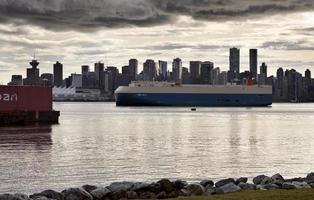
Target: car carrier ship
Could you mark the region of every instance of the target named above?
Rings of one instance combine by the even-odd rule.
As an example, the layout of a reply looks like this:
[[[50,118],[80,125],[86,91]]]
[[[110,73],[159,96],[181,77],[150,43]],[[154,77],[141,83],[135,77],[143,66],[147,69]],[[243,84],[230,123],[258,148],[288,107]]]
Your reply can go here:
[[[165,82],[133,82],[128,86],[121,86],[115,91],[116,105],[119,106],[166,106],[189,107],[200,107],[223,106],[232,106],[236,107],[238,106],[245,107],[264,106],[268,106],[272,104],[272,86],[262,85],[232,85],[234,84],[226,85],[187,85]]]

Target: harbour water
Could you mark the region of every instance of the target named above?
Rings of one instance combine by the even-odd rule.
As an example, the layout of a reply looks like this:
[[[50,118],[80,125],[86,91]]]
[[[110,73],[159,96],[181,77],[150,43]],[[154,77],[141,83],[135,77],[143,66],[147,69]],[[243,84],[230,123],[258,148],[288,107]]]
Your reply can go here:
[[[154,181],[163,178],[180,178],[191,182],[206,178],[216,180],[223,178],[246,176],[251,177],[261,174],[271,175],[279,172],[286,178],[304,176],[309,172],[314,171],[314,104],[275,104],[271,107],[251,108],[199,108],[193,113],[190,108],[139,108],[115,107],[115,103],[55,103],[54,108],[61,111],[60,124],[52,126],[39,126],[0,128],[0,193],[11,192],[23,192],[28,193],[39,192],[45,189],[54,189],[58,191],[69,187],[87,184],[105,185],[115,181]]]

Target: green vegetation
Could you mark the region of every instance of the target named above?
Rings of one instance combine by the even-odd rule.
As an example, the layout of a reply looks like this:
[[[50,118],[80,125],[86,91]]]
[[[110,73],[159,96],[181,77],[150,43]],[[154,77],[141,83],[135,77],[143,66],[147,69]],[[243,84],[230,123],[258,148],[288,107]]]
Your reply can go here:
[[[215,195],[207,197],[202,196],[200,197],[182,197],[175,199],[178,200],[310,200],[314,199],[314,189],[300,189],[296,190],[273,190],[263,191],[259,190],[253,191],[244,191],[240,192],[221,195]]]

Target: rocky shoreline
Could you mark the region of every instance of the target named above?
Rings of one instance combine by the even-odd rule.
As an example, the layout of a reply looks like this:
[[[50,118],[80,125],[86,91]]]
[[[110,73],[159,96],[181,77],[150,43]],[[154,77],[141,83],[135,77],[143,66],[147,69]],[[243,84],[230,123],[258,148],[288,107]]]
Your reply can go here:
[[[186,181],[178,180],[172,181],[168,179],[162,179],[156,182],[151,183],[137,182],[115,182],[110,184],[109,186],[103,187],[92,185],[84,185],[78,188],[69,188],[59,192],[52,190],[47,190],[30,195],[17,193],[18,194],[0,194],[0,200],[108,200],[131,199],[158,199],[175,198],[181,196],[185,197],[192,196],[207,196],[237,192],[243,190],[268,190],[285,189],[289,190],[293,189],[314,188],[314,172],[302,178],[284,179],[279,173],[272,176],[260,175],[253,178],[252,183],[248,183],[248,178],[244,177],[238,178],[229,178],[218,181],[214,183],[212,180],[206,180],[196,183],[187,183]]]

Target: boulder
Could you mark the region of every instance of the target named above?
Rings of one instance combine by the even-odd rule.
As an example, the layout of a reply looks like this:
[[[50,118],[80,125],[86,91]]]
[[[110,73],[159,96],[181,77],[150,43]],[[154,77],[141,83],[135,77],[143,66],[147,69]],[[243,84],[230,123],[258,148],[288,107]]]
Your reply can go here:
[[[168,194],[167,195],[167,199],[171,199],[176,198],[179,196],[179,192],[177,191],[173,191]]]
[[[127,191],[126,194],[126,198],[129,199],[137,199],[138,197],[137,193],[134,191]]]
[[[23,200],[23,199],[17,196],[10,194],[1,194],[0,196],[0,200]]]
[[[88,192],[81,188],[71,188],[64,190],[61,192],[64,196],[64,199],[67,200],[92,200],[93,198]]]
[[[238,185],[241,189],[246,190],[256,190],[256,185],[249,183],[240,182]]]
[[[148,187],[148,189],[149,191],[154,193],[157,194],[162,191],[162,188],[160,183],[151,183]]]
[[[261,182],[260,184],[263,185],[267,185],[272,183],[272,179],[269,177],[265,177]]]
[[[63,194],[55,191],[53,190],[46,190],[39,193],[36,193],[30,196],[33,200],[36,197],[46,197],[50,199],[60,200],[64,200],[64,198],[65,198]]]
[[[280,186],[276,185],[278,184],[268,183],[270,184],[261,185],[264,189],[269,190],[280,189]]]
[[[215,186],[218,188],[222,186],[230,183],[234,183],[235,185],[235,180],[232,178],[227,178],[229,179],[224,179],[219,181],[215,183]]]
[[[179,180],[177,180],[173,182],[173,184],[175,188],[175,189],[179,190],[182,189],[188,185],[189,184],[185,181]]]
[[[268,176],[262,175],[260,175],[253,178],[253,183],[256,185],[262,184],[260,183]]]
[[[282,185],[285,181],[283,177],[278,173],[274,175],[271,177],[273,183],[278,185],[282,186]]]
[[[130,190],[134,191],[147,190],[150,188],[150,184],[141,182],[137,182],[135,183],[134,183],[130,189]]]
[[[111,192],[109,196],[112,200],[116,200],[123,199],[127,197],[127,191],[123,189],[122,189],[120,190],[119,190],[115,192]]]
[[[191,195],[193,195],[198,196],[203,195],[204,191],[205,193],[205,189],[201,184],[195,183],[193,183],[186,186],[187,191],[188,189],[191,193]]]
[[[93,190],[97,189],[98,187],[94,185],[90,185],[86,184],[87,185],[83,185],[82,188],[89,193]]]
[[[112,191],[106,188],[98,188],[93,190],[89,193],[93,196],[93,197],[97,199],[101,199],[106,196],[110,194],[111,192]]]
[[[113,192],[117,192],[121,190],[122,190],[126,191],[131,189],[132,188],[134,183],[130,182],[114,182],[110,184],[107,188]]]
[[[142,199],[155,199],[156,197],[156,195],[154,193],[150,192],[142,192],[141,194],[140,192],[139,198]]]
[[[306,179],[309,180],[314,180],[314,172],[310,172],[312,173],[307,174]]]
[[[307,188],[311,188],[311,186],[305,182],[284,182],[282,185],[282,189],[298,189]]]
[[[309,184],[311,188],[314,188],[314,183],[311,183]]]
[[[163,191],[159,193],[156,195],[157,200],[158,199],[166,199],[167,197],[167,196],[166,192]]]
[[[203,194],[205,196],[210,196],[216,193],[216,189],[212,187],[208,187]]]
[[[230,182],[230,183],[224,185],[216,189],[216,193],[219,194],[223,194],[236,192],[241,190],[241,188],[234,183]]]
[[[186,197],[191,196],[191,191],[187,189],[181,189],[179,192],[179,196],[181,196]]]
[[[241,177],[237,179],[236,179],[235,183],[236,183],[237,186],[239,183],[247,183],[248,179],[247,177]]]
[[[212,186],[214,186],[214,182],[211,180],[202,180],[200,183],[202,186],[206,188],[208,186],[214,187]]]
[[[18,197],[24,200],[30,200],[30,197],[28,195],[21,193],[17,193],[13,195],[17,197]]]
[[[36,196],[31,199],[33,200],[54,200],[49,198],[48,198],[44,196]]]
[[[167,193],[169,193],[173,191],[174,190],[174,186],[170,180],[168,179],[162,179],[159,181],[157,182],[161,185],[161,189]]]

